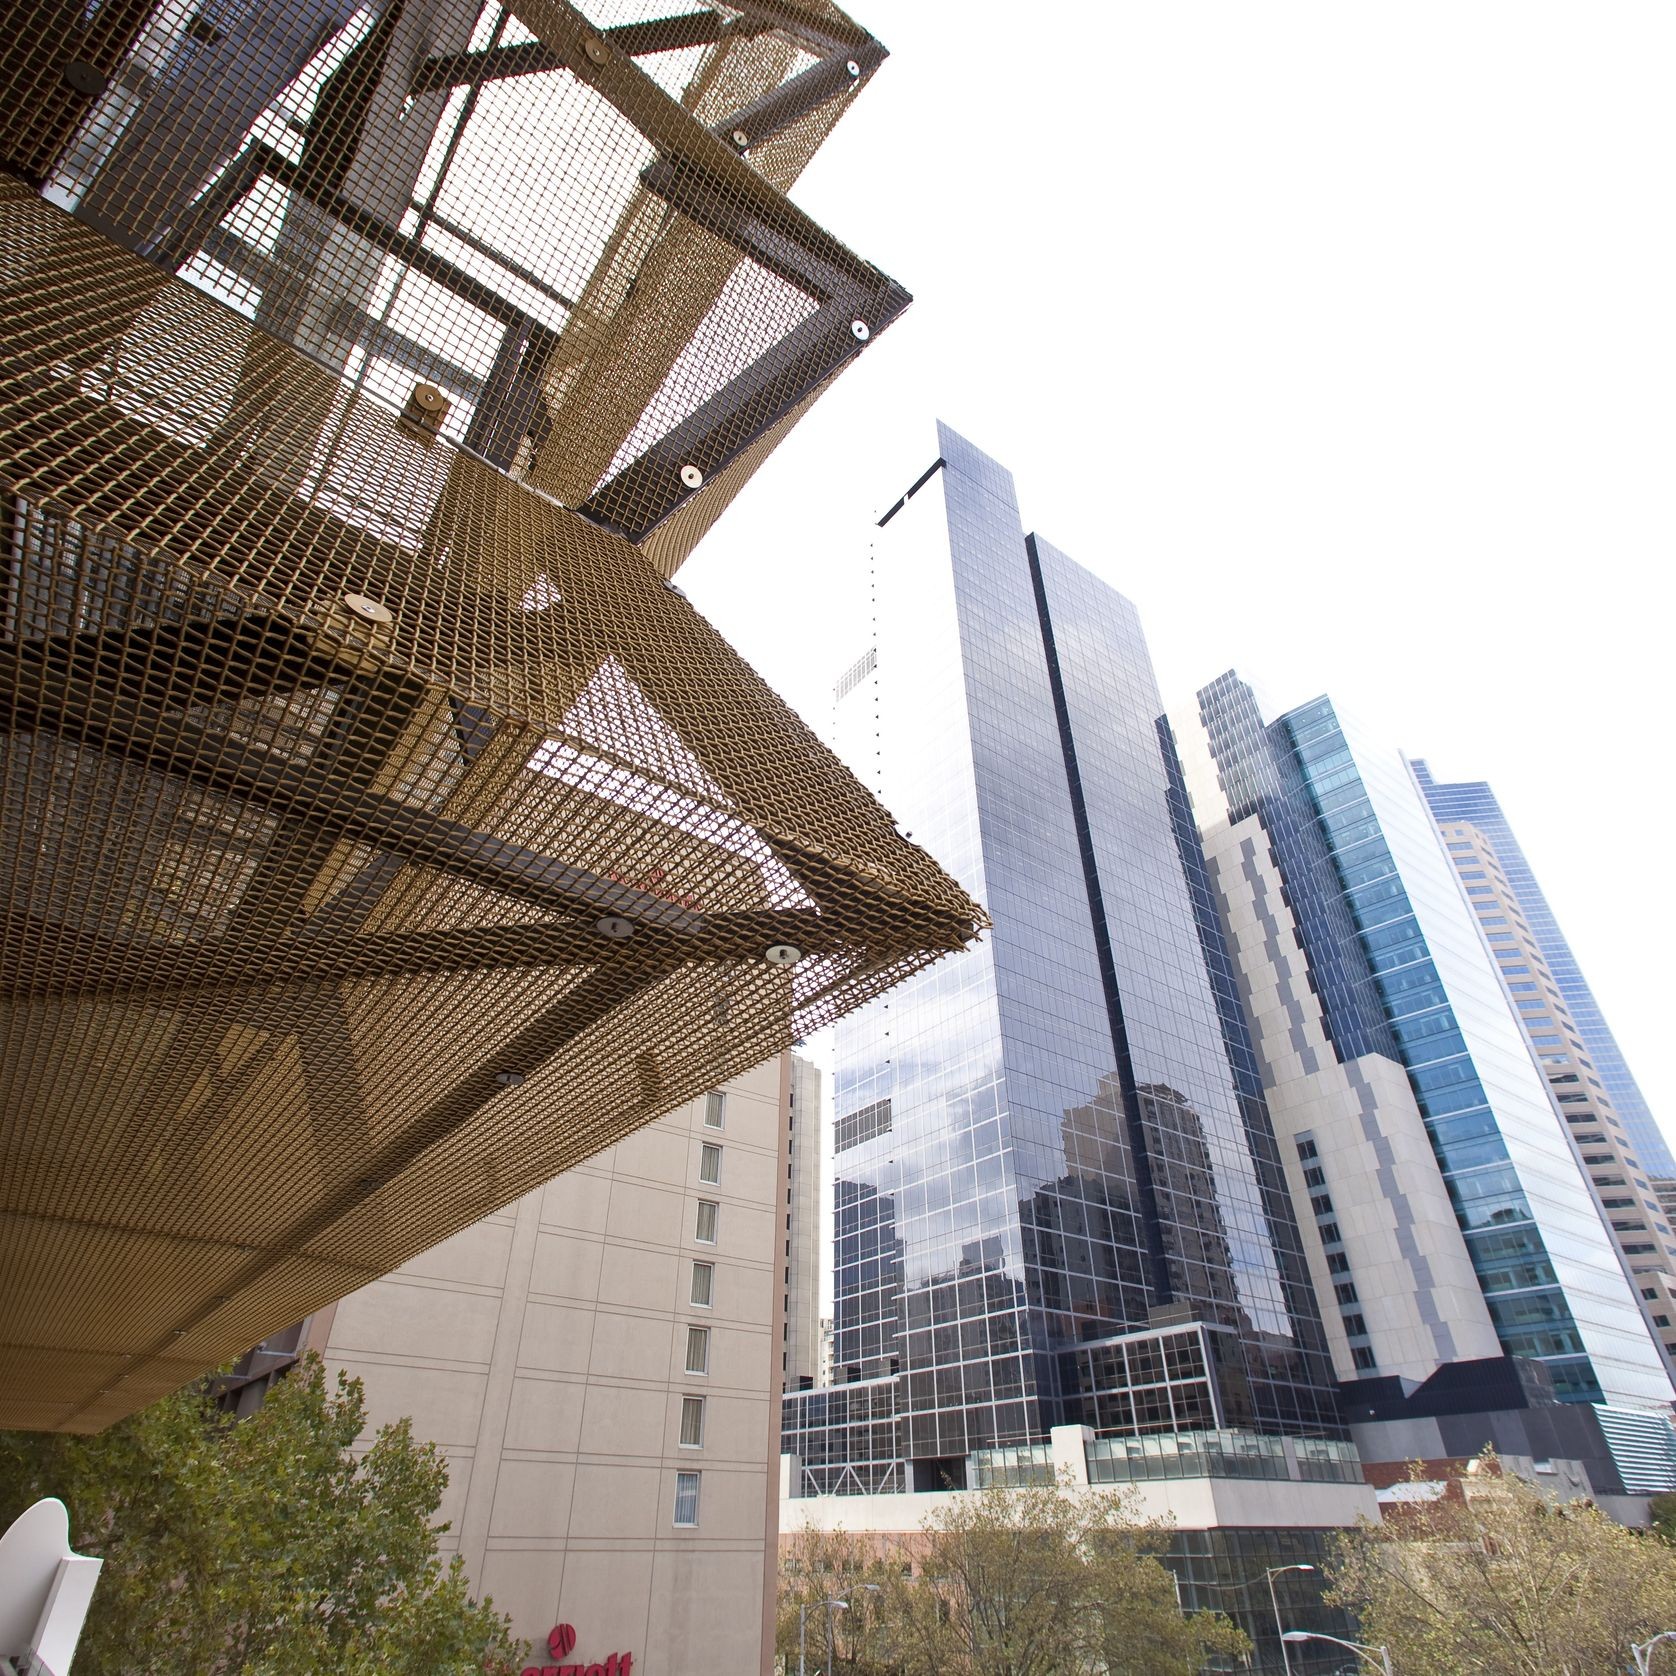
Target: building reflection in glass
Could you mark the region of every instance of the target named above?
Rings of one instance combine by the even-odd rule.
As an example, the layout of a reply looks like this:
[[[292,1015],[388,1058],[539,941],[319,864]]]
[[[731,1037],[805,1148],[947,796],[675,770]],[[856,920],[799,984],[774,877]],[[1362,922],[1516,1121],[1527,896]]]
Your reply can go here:
[[[1135,612],[1116,592],[1022,529],[1009,475],[943,426],[940,463],[887,518],[876,547],[877,640],[838,684],[838,745],[907,830],[988,906],[995,928],[985,942],[917,976],[841,1025],[837,1044],[836,1361],[838,1380],[893,1393],[897,1429],[869,1431],[864,1475],[922,1489],[963,1482],[972,1452],[1039,1446],[1063,1422],[1134,1433],[1238,1427],[1275,1434],[1342,1435],[1333,1378],[1197,836]],[[787,1398],[786,1449],[840,1477],[818,1425],[856,1427],[822,1392]]]

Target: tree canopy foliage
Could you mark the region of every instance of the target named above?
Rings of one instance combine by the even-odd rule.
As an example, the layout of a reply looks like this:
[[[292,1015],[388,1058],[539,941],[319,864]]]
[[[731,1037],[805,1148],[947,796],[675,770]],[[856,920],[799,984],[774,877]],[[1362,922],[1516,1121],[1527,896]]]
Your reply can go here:
[[[904,1546],[889,1546],[855,1535],[804,1530],[782,1562],[778,1646],[785,1670],[799,1669],[799,1610],[803,1608],[806,1669],[824,1671],[830,1627],[834,1676],[1133,1676],[1193,1676],[1213,1653],[1236,1658],[1250,1647],[1245,1635],[1217,1614],[1181,1614],[1170,1575],[1152,1555],[1168,1543],[1167,1529],[1135,1520],[1129,1499],[1120,1491],[1063,1492],[1053,1487],[983,1489],[950,1498]]]
[[[183,1390],[94,1436],[0,1432],[0,1529],[41,1496],[57,1496],[67,1504],[74,1547],[105,1561],[76,1658],[77,1676],[298,1676],[494,1676],[517,1669],[519,1648],[489,1602],[472,1602],[459,1559],[444,1567],[437,1547],[443,1527],[432,1523],[447,1482],[445,1463],[433,1445],[414,1442],[407,1420],[382,1428],[363,1452],[352,1449],[366,1422],[362,1386],[341,1374],[330,1390],[320,1360],[312,1356],[279,1383],[252,1417],[234,1422],[201,1386]]]
[[[1559,1503],[1539,1488],[1501,1470],[1493,1452],[1485,1451],[1464,1483],[1465,1495],[1412,1503],[1381,1526],[1363,1525],[1339,1541],[1328,1598],[1359,1618],[1362,1640],[1387,1646],[1400,1676],[1595,1676],[1632,1669],[1630,1646],[1676,1626],[1676,1550],[1655,1534],[1627,1528],[1588,1503]],[[1654,1670],[1676,1672],[1676,1653],[1668,1643],[1656,1651]]]

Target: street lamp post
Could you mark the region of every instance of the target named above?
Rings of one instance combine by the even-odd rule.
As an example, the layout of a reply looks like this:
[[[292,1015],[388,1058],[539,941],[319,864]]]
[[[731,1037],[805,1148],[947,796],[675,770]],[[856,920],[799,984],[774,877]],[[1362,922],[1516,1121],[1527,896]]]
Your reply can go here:
[[[1376,1661],[1384,1676],[1393,1676],[1392,1665],[1387,1647],[1361,1644],[1318,1632],[1292,1630],[1283,1632],[1282,1637],[1283,1651],[1287,1644],[1315,1639],[1338,1645],[1354,1652],[1371,1664]]]
[[[1275,1576],[1288,1571],[1314,1572],[1318,1569],[1310,1563],[1296,1563],[1266,1569],[1265,1574],[1277,1635],[1280,1639],[1283,1661],[1283,1668],[1287,1676],[1291,1676],[1291,1668],[1286,1636],[1283,1630],[1275,1587]]]
[[[1637,1676],[1651,1676],[1652,1666],[1652,1654],[1655,1647],[1663,1641],[1676,1639],[1676,1631],[1665,1631],[1654,1636],[1644,1643],[1632,1645],[1631,1650]]]
[[[810,1602],[801,1602],[799,1608],[799,1647],[798,1676],[806,1676],[806,1617]],[[848,1609],[848,1602],[830,1598],[822,1603],[827,1610],[828,1653],[827,1662],[828,1676],[831,1668],[832,1654],[831,1609]]]
[[[875,1610],[868,1613],[862,1629],[862,1657],[866,1660],[870,1637],[869,1631],[876,1616],[877,1602],[874,1602]],[[881,1597],[885,1591],[881,1585],[874,1583],[865,1583],[860,1586],[865,1592]]]
[[[825,1676],[832,1676],[834,1660],[834,1627],[833,1610],[848,1610],[850,1605],[847,1601],[838,1599],[828,1599],[825,1603],[826,1609],[826,1628],[827,1650]]]

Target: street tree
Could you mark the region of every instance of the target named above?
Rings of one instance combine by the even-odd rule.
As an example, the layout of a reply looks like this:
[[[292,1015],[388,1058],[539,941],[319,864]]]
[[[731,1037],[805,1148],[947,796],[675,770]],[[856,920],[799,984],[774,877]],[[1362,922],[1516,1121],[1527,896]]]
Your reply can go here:
[[[793,1544],[782,1596],[780,1648],[787,1670],[796,1670],[796,1608],[807,1606],[808,1643],[824,1660],[829,1619],[836,1676],[1119,1676],[1193,1676],[1213,1654],[1235,1659],[1250,1648],[1246,1636],[1220,1615],[1180,1612],[1171,1578],[1153,1555],[1168,1543],[1168,1528],[1138,1520],[1124,1492],[1038,1486],[974,1490],[948,1500],[902,1545],[887,1552],[853,1535],[807,1532]],[[835,1599],[848,1602],[843,1612],[824,1604]]]
[[[489,1601],[472,1601],[459,1559],[443,1564],[435,1518],[448,1477],[436,1447],[416,1442],[406,1419],[381,1428],[364,1449],[354,1448],[366,1422],[361,1382],[340,1375],[330,1388],[318,1357],[309,1357],[273,1389],[254,1415],[234,1422],[203,1387],[189,1387],[92,1436],[0,1432],[0,1528],[43,1495],[66,1503],[76,1550],[104,1560],[76,1660],[77,1676],[297,1676],[501,1676],[518,1668],[519,1647]]]
[[[1508,1472],[1487,1449],[1455,1491],[1397,1506],[1380,1526],[1364,1524],[1340,1540],[1329,1568],[1329,1601],[1350,1611],[1361,1624],[1360,1640],[1388,1646],[1394,1668],[1405,1676],[1593,1676],[1632,1669],[1630,1647],[1676,1625],[1676,1550],[1652,1533],[1625,1528],[1590,1503],[1564,1503]],[[1667,1643],[1655,1652],[1654,1671],[1676,1673],[1676,1655]]]

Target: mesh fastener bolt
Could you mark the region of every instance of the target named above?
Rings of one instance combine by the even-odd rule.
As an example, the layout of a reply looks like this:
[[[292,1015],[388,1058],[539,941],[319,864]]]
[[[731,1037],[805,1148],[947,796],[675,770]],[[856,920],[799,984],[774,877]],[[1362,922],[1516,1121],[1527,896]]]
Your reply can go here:
[[[694,464],[685,464],[680,469],[680,478],[685,486],[692,489],[696,489],[702,486],[704,479],[703,472]]]
[[[604,41],[596,36],[588,36],[583,43],[583,51],[592,64],[602,66],[609,62],[610,50]]]
[[[848,74],[852,79],[857,78],[861,75],[861,68],[858,62],[854,60],[851,60],[846,62],[846,70]]]
[[[102,97],[108,88],[107,79],[92,65],[80,60],[71,60],[63,66],[62,73],[65,83],[75,92],[90,99]]]
[[[865,321],[858,319],[852,321],[851,326],[852,335],[859,341],[866,342],[870,336],[870,328]]]
[[[786,943],[776,943],[768,947],[764,952],[763,959],[769,964],[779,966],[789,966],[797,964],[804,958],[803,951],[794,945]]]
[[[750,142],[748,132],[741,128],[737,128],[732,131],[731,138],[736,147],[743,151],[748,148]]]
[[[634,935],[635,927],[633,921],[621,916],[607,915],[596,921],[594,929],[600,935],[612,940],[624,940]]]
[[[386,627],[394,622],[394,615],[386,606],[371,597],[357,593],[344,593],[343,602],[349,611],[367,621]]]

